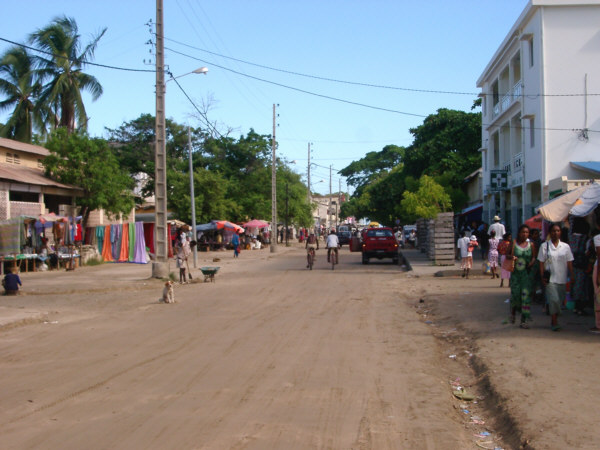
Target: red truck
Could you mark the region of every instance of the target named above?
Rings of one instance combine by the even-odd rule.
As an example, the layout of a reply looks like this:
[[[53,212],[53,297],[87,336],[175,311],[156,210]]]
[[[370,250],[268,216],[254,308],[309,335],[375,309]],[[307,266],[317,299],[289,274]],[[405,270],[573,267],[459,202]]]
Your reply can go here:
[[[394,264],[398,264],[399,258],[398,249],[399,245],[392,229],[388,227],[374,227],[363,230],[362,237],[362,264],[368,264],[370,258],[375,258],[380,259],[387,258],[391,258]]]

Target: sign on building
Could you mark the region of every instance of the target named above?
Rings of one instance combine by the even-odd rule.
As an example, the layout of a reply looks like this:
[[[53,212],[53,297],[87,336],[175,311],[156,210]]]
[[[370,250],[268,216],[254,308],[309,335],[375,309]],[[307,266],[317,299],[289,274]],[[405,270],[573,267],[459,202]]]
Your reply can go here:
[[[503,191],[508,189],[508,171],[504,170],[490,170],[490,191]]]

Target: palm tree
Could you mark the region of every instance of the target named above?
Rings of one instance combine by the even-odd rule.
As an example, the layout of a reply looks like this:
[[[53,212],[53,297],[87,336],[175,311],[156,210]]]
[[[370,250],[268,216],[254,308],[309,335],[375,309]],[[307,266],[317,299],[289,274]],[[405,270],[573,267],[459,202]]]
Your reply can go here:
[[[46,83],[43,87],[39,97],[39,104],[51,109],[54,113],[54,120],[53,127],[65,127],[69,133],[73,132],[76,126],[83,129],[87,129],[87,116],[81,95],[82,91],[89,91],[95,101],[103,92],[102,87],[96,78],[81,71],[83,67],[92,59],[99,40],[106,31],[106,27],[81,50],[81,43],[77,25],[74,19],[63,16],[54,19],[49,25],[30,34],[29,41],[46,54],[34,57],[34,62],[40,77]]]
[[[0,127],[0,136],[28,143],[31,142],[34,127],[43,132],[44,128],[44,110],[35,108],[36,98],[41,90],[41,85],[33,70],[31,57],[24,48],[16,46],[6,51],[0,59],[0,91],[5,97],[0,103],[0,112],[12,108],[12,112],[6,123]]]

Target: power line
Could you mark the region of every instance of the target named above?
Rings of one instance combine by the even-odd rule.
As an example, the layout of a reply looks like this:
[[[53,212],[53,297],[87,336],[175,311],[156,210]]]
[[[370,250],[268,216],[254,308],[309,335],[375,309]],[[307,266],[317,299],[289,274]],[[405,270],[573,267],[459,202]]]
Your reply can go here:
[[[215,63],[180,52],[170,48],[166,48],[170,51],[175,53],[204,63],[239,75],[277,86],[296,91],[310,95],[340,102],[382,111],[411,116],[424,118],[427,117],[426,115],[404,112],[387,108],[379,107],[329,96],[286,85],[257,77],[241,72],[219,65]]]
[[[479,95],[493,96],[493,93],[483,93],[426,89],[409,88],[353,81],[331,78],[315,75],[297,72],[256,63],[245,60],[224,55],[204,49],[169,38],[164,39],[189,48],[234,61],[256,67],[279,72],[302,77],[337,83],[382,89],[395,90],[411,92],[458,95],[481,96]],[[600,96],[600,94],[591,94],[580,93],[576,94],[523,94],[524,96],[532,98],[541,97],[557,97],[580,96],[590,95],[591,96]]]
[[[48,55],[57,58],[73,62],[71,58],[49,52],[19,43],[0,37],[0,41],[2,41],[30,50]],[[139,69],[127,68],[115,66],[107,65],[86,61],[85,65],[95,66],[109,69],[125,71],[136,72],[152,73],[156,73],[156,71],[152,69]]]

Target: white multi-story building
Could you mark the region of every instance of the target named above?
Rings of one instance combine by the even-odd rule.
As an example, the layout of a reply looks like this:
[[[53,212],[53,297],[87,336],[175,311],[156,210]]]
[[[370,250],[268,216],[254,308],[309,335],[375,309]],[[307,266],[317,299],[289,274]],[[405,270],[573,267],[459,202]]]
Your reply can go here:
[[[483,220],[488,221],[497,213],[514,231],[518,225],[534,214],[534,208],[544,201],[592,178],[600,178],[597,170],[600,159],[600,0],[530,0],[477,81],[477,86],[481,88],[482,112]]]

